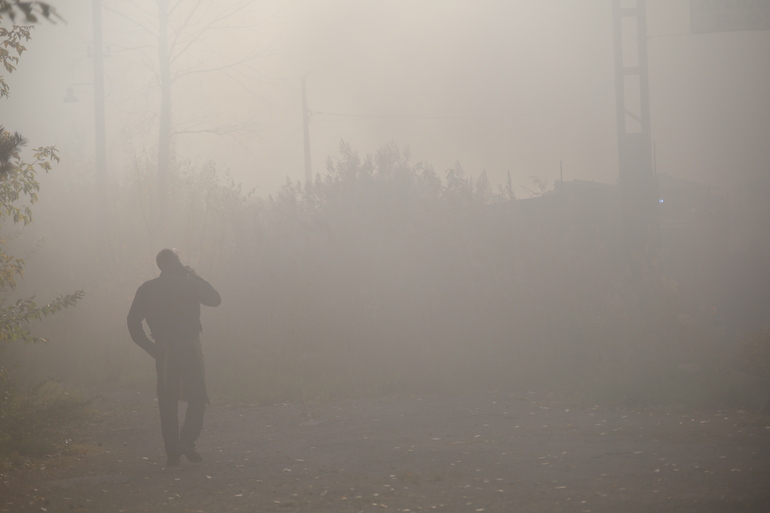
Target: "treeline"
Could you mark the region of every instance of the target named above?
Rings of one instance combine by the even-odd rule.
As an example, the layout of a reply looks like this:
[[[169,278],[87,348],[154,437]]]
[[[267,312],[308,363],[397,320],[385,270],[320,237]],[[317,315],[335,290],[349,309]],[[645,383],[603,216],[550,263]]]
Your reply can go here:
[[[723,363],[722,349],[680,311],[676,291],[651,269],[646,269],[644,297],[628,285],[627,270],[596,232],[572,231],[568,214],[558,231],[521,213],[520,204],[507,189],[493,189],[484,175],[468,177],[459,166],[439,175],[429,165],[410,163],[408,154],[389,144],[371,156],[361,157],[345,143],[310,187],[290,182],[268,199],[248,195],[213,166],[182,166],[171,185],[172,195],[161,200],[155,196],[153,169],[138,157],[118,188],[88,196],[99,200],[70,206],[65,216],[59,205],[48,212],[46,251],[56,262],[41,260],[39,271],[49,286],[84,288],[89,294],[76,311],[49,322],[44,328],[56,344],[29,349],[37,367],[94,384],[126,382],[152,387],[152,365],[131,342],[125,329],[125,315],[137,285],[157,274],[153,255],[163,247],[177,247],[187,261],[222,292],[223,306],[204,313],[204,348],[213,395],[253,402],[320,399],[350,395],[462,390],[472,387],[548,388],[572,391],[591,399],[625,403],[730,401],[738,392]],[[68,197],[85,185],[71,179],[57,182],[58,194]]]

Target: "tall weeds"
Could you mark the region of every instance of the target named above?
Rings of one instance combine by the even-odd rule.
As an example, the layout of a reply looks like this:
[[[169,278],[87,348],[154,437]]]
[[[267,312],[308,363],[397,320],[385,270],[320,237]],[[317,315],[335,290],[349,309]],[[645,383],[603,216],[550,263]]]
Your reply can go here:
[[[125,314],[138,284],[158,274],[152,258],[161,247],[178,247],[184,258],[220,290],[224,302],[218,310],[204,312],[204,350],[213,394],[227,400],[258,402],[319,399],[360,394],[462,390],[471,387],[549,387],[618,403],[681,402],[720,402],[726,396],[708,384],[725,371],[723,350],[697,324],[683,322],[677,293],[652,269],[645,270],[645,293],[629,288],[625,266],[610,242],[618,226],[598,223],[573,215],[567,203],[557,224],[526,215],[509,191],[494,192],[485,176],[468,177],[459,166],[439,175],[429,165],[411,163],[408,154],[389,144],[371,156],[362,157],[345,144],[311,186],[289,182],[274,196],[260,199],[244,193],[212,165],[181,169],[172,185],[173,195],[161,202],[153,195],[152,168],[140,158],[113,193],[101,237],[86,208],[73,212],[84,225],[93,225],[92,238],[75,242],[76,254],[62,257],[76,263],[69,272],[92,281],[88,297],[75,313],[48,323],[48,328],[70,338],[55,361],[62,374],[100,384],[124,381],[151,389],[152,365],[130,341],[124,327]],[[701,373],[682,374],[681,365],[696,364]],[[45,356],[35,355],[41,366]]]

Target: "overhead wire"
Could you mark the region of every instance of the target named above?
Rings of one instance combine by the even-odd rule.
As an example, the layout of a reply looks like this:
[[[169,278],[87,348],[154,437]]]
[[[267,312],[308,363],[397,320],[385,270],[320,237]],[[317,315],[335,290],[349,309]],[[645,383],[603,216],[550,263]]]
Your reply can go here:
[[[422,120],[440,120],[455,119],[459,120],[491,118],[501,116],[496,116],[484,114],[473,114],[469,115],[455,114],[443,114],[439,113],[416,115],[402,115],[370,114],[337,113],[311,110],[310,115],[331,116],[337,119],[314,119],[313,122],[345,121],[365,119]]]

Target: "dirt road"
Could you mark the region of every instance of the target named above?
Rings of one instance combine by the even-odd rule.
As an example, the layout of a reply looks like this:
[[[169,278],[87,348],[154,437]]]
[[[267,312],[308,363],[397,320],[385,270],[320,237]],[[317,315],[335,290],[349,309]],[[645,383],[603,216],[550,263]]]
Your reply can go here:
[[[676,411],[613,410],[570,406],[544,394],[488,392],[456,396],[430,396],[356,400],[310,405],[244,406],[212,405],[207,412],[205,432],[197,447],[207,460],[198,465],[183,461],[182,467],[165,469],[153,395],[122,390],[110,393],[95,405],[104,413],[80,439],[70,442],[82,456],[47,459],[25,470],[4,473],[0,487],[0,512],[313,512],[644,512],[770,512],[770,416],[742,411]]]

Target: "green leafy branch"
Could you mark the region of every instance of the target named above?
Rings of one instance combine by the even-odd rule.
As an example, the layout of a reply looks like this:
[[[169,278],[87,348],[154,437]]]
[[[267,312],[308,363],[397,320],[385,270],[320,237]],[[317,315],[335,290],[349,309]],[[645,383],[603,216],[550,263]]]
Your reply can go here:
[[[18,26],[14,25],[11,29],[0,27],[0,60],[6,72],[10,74],[14,72],[19,61],[20,57],[26,48],[22,43],[30,40],[30,33],[33,27],[29,26]],[[9,87],[2,76],[0,76],[0,98],[9,97]]]
[[[8,306],[0,308],[0,343],[4,342],[21,341],[26,343],[47,342],[44,338],[33,336],[28,325],[34,321],[38,321],[55,313],[73,306],[84,297],[84,291],[78,291],[72,294],[58,296],[46,305],[40,306],[35,303],[34,298],[20,299]]]
[[[52,162],[59,162],[58,150],[53,146],[34,148],[32,162],[24,162],[20,155],[20,148],[26,141],[18,134],[12,134],[4,131],[0,125],[0,170],[4,171],[0,175],[0,218],[4,217],[11,218],[16,223],[29,224],[32,219],[32,213],[29,205],[17,206],[16,202],[24,195],[28,197],[30,205],[36,203],[40,186],[37,180],[37,173],[42,171],[46,172],[50,171]]]
[[[37,179],[37,174],[42,171],[47,172],[51,170],[51,163],[60,161],[56,147],[40,147],[33,150],[32,159],[28,162],[22,159],[20,150],[26,141],[20,135],[7,132],[0,125],[0,167],[3,171],[0,175],[0,222],[5,219],[10,219],[16,224],[28,225],[32,220],[31,205],[37,202],[40,185]],[[33,298],[21,299],[10,305],[0,308],[0,343],[13,341],[34,342],[43,342],[44,340],[31,334],[29,324],[74,305],[84,294],[81,290],[72,294],[59,296],[44,306],[37,305]],[[0,239],[0,291],[8,291],[16,288],[18,278],[23,276],[24,260],[13,256],[6,251],[7,241]],[[27,198],[28,204],[18,205],[23,196]]]
[[[27,23],[36,23],[40,20],[40,16],[50,21],[54,18],[62,19],[53,7],[49,3],[38,1],[12,0],[0,0],[0,17],[7,15],[10,20],[14,21],[17,15],[21,15]]]

